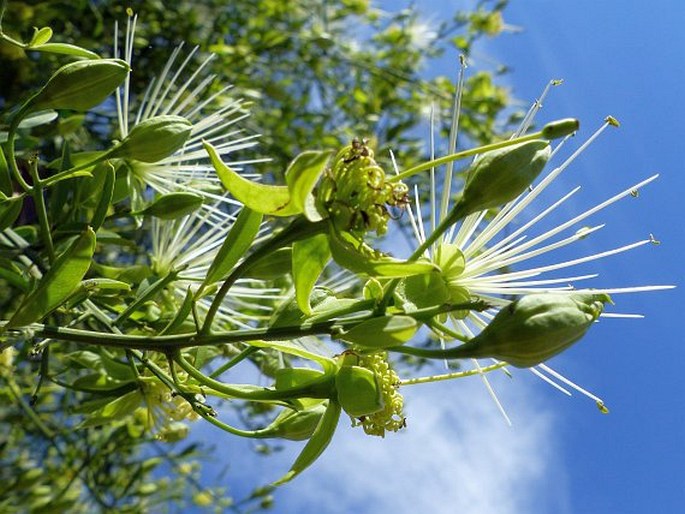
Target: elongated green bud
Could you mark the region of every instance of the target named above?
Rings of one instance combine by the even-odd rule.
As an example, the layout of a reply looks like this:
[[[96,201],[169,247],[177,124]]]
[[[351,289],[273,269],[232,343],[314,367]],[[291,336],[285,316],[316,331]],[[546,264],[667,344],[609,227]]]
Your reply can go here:
[[[192,124],[183,117],[172,115],[164,115],[148,119],[136,125],[125,138],[108,153],[108,158],[125,158],[147,163],[157,162],[173,154],[183,146],[189,138],[192,131]]]
[[[522,368],[531,367],[549,359],[568,348],[582,337],[602,312],[605,303],[612,301],[607,294],[591,294],[587,293],[567,294],[541,293],[525,296],[503,308],[480,334],[465,344],[447,352],[447,357],[470,357],[477,358],[492,357]]]
[[[29,100],[26,108],[32,111],[47,109],[68,109],[82,111],[88,110],[102,103],[123,81],[130,71],[130,67],[125,61],[118,59],[91,59],[70,63],[58,69],[41,90]]]
[[[502,205],[516,198],[530,185],[541,172],[551,155],[551,150],[548,142],[544,140],[534,140],[487,152],[481,156],[468,173],[466,182],[462,196],[455,208],[461,219],[469,214]]]
[[[318,425],[326,410],[327,406],[327,402],[320,402],[309,408],[299,411],[287,409],[282,411],[270,425],[264,429],[264,433],[271,437],[278,437],[295,441],[299,441],[309,439]]]
[[[548,123],[542,128],[542,137],[546,139],[557,139],[572,134],[578,130],[580,125],[579,120],[572,118],[567,118]]]

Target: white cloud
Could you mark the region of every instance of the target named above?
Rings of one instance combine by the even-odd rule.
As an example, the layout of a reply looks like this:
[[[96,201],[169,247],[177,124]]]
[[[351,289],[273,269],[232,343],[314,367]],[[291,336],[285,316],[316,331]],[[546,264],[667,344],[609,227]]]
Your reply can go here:
[[[318,462],[292,483],[276,492],[276,512],[359,513],[433,513],[504,514],[526,512],[568,512],[568,495],[565,489],[565,478],[555,451],[554,418],[542,405],[541,384],[526,384],[520,374],[512,380],[506,378],[498,384],[497,390],[515,425],[507,426],[478,379],[403,388],[409,427],[401,433],[388,435],[384,440],[365,436],[360,428],[350,429],[347,419],[343,419],[331,445]],[[276,461],[281,462],[284,455],[267,463],[269,474],[273,473]]]

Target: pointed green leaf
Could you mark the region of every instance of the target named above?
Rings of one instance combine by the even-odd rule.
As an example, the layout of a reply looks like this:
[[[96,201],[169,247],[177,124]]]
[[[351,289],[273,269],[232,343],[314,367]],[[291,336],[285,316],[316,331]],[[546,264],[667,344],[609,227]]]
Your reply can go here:
[[[284,247],[273,252],[261,259],[247,270],[244,276],[247,278],[254,278],[266,280],[282,277],[290,273],[292,268],[292,249],[289,247]]]
[[[159,335],[168,334],[173,334],[175,330],[181,327],[191,313],[194,295],[192,291],[189,287],[182,303],[174,317]]]
[[[292,249],[292,272],[296,293],[297,304],[302,311],[307,315],[311,315],[310,295],[318,279],[329,260],[331,255],[328,243],[328,236],[325,234],[319,234],[312,237],[294,243]]]
[[[7,198],[0,190],[0,231],[1,231],[11,226],[16,220],[21,212],[23,205],[23,196],[15,196]]]
[[[274,483],[273,486],[278,486],[288,482],[312,464],[323,452],[331,441],[337,427],[341,411],[341,407],[337,401],[330,400],[325,412],[311,437],[294,463],[288,473]]]
[[[31,50],[36,51],[74,56],[75,57],[80,57],[88,59],[100,59],[99,55],[93,52],[75,45],[63,43],[47,43],[31,48]]]
[[[19,125],[19,129],[28,129],[43,125],[50,123],[59,117],[57,112],[53,110],[42,110],[44,111],[35,112],[28,115],[23,119]]]
[[[84,428],[98,426],[115,421],[120,420],[133,413],[141,403],[142,397],[139,391],[135,390],[130,392],[107,403],[93,412],[76,427],[79,428]]]
[[[247,208],[243,208],[237,218],[211,265],[201,288],[218,281],[225,277],[245,254],[252,244],[259,230],[263,217],[262,213]]]
[[[326,169],[331,153],[330,151],[305,151],[296,157],[290,164],[286,172],[285,177],[292,203],[298,208],[299,212],[304,212],[308,219],[315,222],[323,219],[316,209],[312,193],[315,186],[319,179]]]
[[[13,191],[12,182],[11,176],[8,164],[5,157],[4,152],[0,145],[0,192],[10,197]]]
[[[337,368],[336,362],[332,359],[308,349],[300,341],[271,341],[253,340],[248,342],[249,345],[264,348],[273,349],[278,351],[284,353],[305,359],[311,360],[321,365],[326,374]]]
[[[72,293],[77,289],[90,266],[96,245],[96,236],[94,231],[89,227],[84,234],[75,239],[65,251],[58,256],[52,266],[42,278],[34,291],[25,297],[8,323],[6,327],[11,328],[21,327],[41,320],[67,300]]]
[[[303,211],[292,203],[290,193],[287,186],[279,186],[257,183],[246,179],[231,169],[223,163],[218,153],[211,144],[205,141],[204,146],[217,173],[223,185],[233,196],[247,207],[257,212],[275,216],[290,216],[298,214]]]
[[[370,319],[359,324],[343,334],[339,336],[340,339],[355,344],[369,348],[385,348],[402,345],[413,337],[419,327],[419,323],[413,318],[409,316],[399,315],[392,316],[383,316]]]
[[[113,196],[116,172],[114,168],[108,161],[104,167],[104,178],[97,206],[91,220],[91,225],[94,231],[97,231],[103,223],[107,215]]]
[[[158,197],[149,205],[142,210],[131,213],[136,216],[145,215],[153,216],[162,219],[176,219],[189,214],[200,208],[203,202],[203,197],[198,194],[187,192],[172,192]]]
[[[341,266],[357,273],[388,278],[401,278],[417,274],[428,273],[437,269],[435,265],[427,261],[422,260],[414,261],[402,261],[384,255],[361,242],[346,234],[330,230],[329,243],[333,259]]]

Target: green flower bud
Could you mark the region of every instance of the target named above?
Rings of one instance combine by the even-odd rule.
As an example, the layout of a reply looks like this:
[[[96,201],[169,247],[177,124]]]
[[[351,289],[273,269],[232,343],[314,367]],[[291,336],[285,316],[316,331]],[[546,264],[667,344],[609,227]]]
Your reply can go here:
[[[462,217],[473,213],[502,205],[516,198],[533,182],[543,169],[551,154],[551,150],[548,142],[543,140],[534,140],[517,144],[485,153],[478,159],[467,175],[467,179],[461,199],[455,208]]]
[[[29,100],[28,107],[33,111],[48,109],[68,109],[82,111],[88,110],[102,103],[121,83],[129,73],[130,67],[125,61],[118,59],[93,59],[73,62],[58,69],[41,90]]]
[[[587,293],[567,294],[541,293],[524,296],[502,309],[482,332],[465,344],[451,351],[449,357],[472,357],[477,358],[492,357],[522,368],[535,366],[565,350],[582,337],[601,313],[606,302],[612,302],[608,294],[591,294]]]
[[[274,385],[277,390],[282,390],[305,385],[325,375],[322,371],[312,368],[296,367],[294,368],[279,368],[275,373],[275,383]]]
[[[270,437],[278,437],[289,440],[298,441],[309,439],[318,425],[327,407],[327,401],[315,403],[315,405],[307,409],[297,411],[297,410],[286,409],[282,411],[270,425],[265,430],[266,434],[268,431]]]
[[[173,154],[183,146],[189,138],[192,131],[192,124],[183,117],[172,115],[164,115],[147,119],[135,126],[125,138],[108,153],[108,158],[125,158],[147,163],[157,162]]]
[[[572,118],[565,118],[567,119],[558,120],[545,125],[542,130],[542,137],[548,139],[557,139],[575,133],[579,128],[579,120]]]
[[[345,412],[352,417],[357,418],[366,416],[383,410],[384,406],[382,391],[376,378],[375,374],[372,370],[359,366],[344,364],[338,371],[335,380],[338,401]]]

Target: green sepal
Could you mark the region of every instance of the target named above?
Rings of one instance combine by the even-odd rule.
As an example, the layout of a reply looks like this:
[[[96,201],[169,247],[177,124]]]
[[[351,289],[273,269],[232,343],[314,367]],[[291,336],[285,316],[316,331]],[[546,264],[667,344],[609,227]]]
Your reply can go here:
[[[327,234],[318,234],[309,238],[294,242],[292,248],[292,273],[296,294],[297,303],[299,307],[305,314],[310,315],[312,311],[310,303],[310,295],[319,277],[330,259],[331,255]]]
[[[394,292],[395,305],[400,307],[403,311],[408,313],[421,309],[444,304],[449,300],[449,291],[442,274],[438,272],[433,272],[420,275],[411,276],[401,280]]]
[[[353,418],[357,418],[373,414],[380,411],[384,408],[384,403],[381,388],[373,371],[364,367],[352,365],[343,365],[336,375],[335,381],[338,401],[345,412]]]
[[[223,279],[228,274],[251,247],[261,225],[263,215],[248,208],[243,208],[233,224],[222,245],[211,264],[200,289],[200,291],[209,285]]]
[[[345,232],[341,232],[331,229],[329,233],[329,243],[333,259],[341,266],[351,271],[371,276],[390,278],[401,278],[413,275],[428,273],[438,269],[433,263],[424,260],[412,261],[402,261],[384,255]]]
[[[287,187],[291,198],[291,202],[298,211],[304,213],[308,220],[315,222],[323,219],[321,215],[316,208],[315,203],[315,199],[312,192],[316,184],[326,168],[332,152],[330,151],[305,151],[297,156],[289,165],[286,171],[285,176]]]
[[[78,287],[89,268],[91,264],[96,245],[96,236],[94,231],[89,227],[84,234],[75,239],[67,249],[57,257],[52,266],[39,282],[35,290],[25,297],[6,326],[10,328],[22,327],[41,320],[65,302]]]
[[[173,334],[177,330],[181,328],[188,317],[191,314],[194,301],[194,295],[190,287],[187,288],[186,294],[182,303],[175,314],[173,318],[160,333],[160,335],[167,334]]]
[[[288,482],[299,474],[316,461],[316,460],[324,451],[331,441],[337,427],[341,411],[340,405],[337,401],[329,400],[329,404],[307,443],[289,471],[280,479],[273,483],[273,486],[278,486]]]
[[[292,202],[288,187],[257,183],[246,179],[223,163],[218,153],[212,145],[205,141],[204,146],[208,153],[213,166],[226,190],[239,201],[252,210],[264,214],[284,217],[298,214],[302,211]]]
[[[382,349],[402,345],[413,337],[419,327],[419,323],[413,318],[409,316],[399,315],[387,315],[369,319],[360,323],[349,330],[339,335],[338,338],[351,343],[367,348]]]

